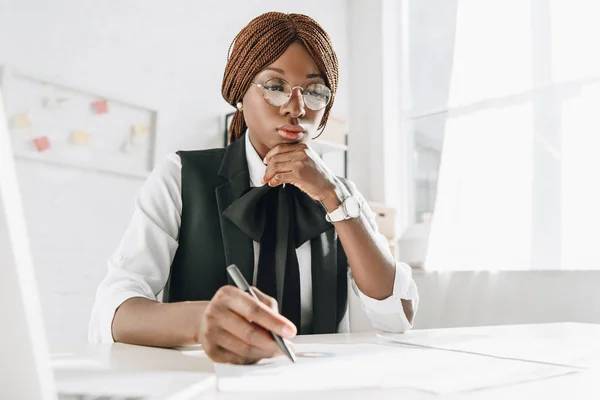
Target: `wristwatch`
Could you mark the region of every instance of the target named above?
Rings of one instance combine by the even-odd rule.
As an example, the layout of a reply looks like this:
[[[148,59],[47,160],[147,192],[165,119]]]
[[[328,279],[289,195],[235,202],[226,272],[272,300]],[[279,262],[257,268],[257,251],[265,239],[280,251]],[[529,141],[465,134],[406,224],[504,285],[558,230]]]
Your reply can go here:
[[[362,205],[358,199],[353,196],[349,196],[343,200],[340,206],[336,209],[330,213],[326,214],[326,220],[332,223],[344,220],[353,218],[357,218],[360,214],[362,210]]]

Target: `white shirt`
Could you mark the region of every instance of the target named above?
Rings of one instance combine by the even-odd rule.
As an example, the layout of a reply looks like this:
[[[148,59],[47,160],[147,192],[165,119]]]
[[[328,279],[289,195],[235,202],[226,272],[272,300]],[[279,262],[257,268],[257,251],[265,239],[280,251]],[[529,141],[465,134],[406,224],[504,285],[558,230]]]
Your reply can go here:
[[[89,326],[89,339],[92,343],[113,342],[112,322],[116,309],[126,300],[133,297],[142,297],[157,300],[167,281],[173,259],[177,250],[182,208],[181,187],[181,161],[179,156],[173,152],[150,175],[137,196],[132,219],[116,251],[108,260],[108,273],[98,288]],[[353,291],[358,297],[375,329],[393,332],[403,332],[412,328],[402,308],[401,299],[412,300],[415,314],[418,307],[418,292],[409,266],[397,261],[392,297],[378,301],[363,294],[357,286],[349,269],[349,278]],[[311,248],[309,241],[296,249],[300,274],[301,300],[301,321],[310,325],[312,318]],[[248,135],[244,135],[251,187],[260,186],[266,167],[248,139]],[[374,214],[360,193],[355,189],[356,197],[363,203],[363,213],[375,231],[381,246],[389,251],[386,238],[378,232]],[[254,242],[254,285],[256,280],[260,246],[259,242]],[[349,332],[348,308],[338,327],[338,332]]]

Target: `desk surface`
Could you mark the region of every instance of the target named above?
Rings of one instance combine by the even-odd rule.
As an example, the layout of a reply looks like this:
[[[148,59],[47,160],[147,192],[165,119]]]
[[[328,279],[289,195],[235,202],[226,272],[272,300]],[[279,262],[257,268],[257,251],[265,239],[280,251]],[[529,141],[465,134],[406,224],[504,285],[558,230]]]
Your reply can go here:
[[[578,372],[568,375],[529,382],[442,396],[416,390],[403,388],[290,393],[245,393],[243,398],[281,398],[292,399],[309,398],[313,400],[323,398],[357,399],[371,396],[378,399],[430,399],[442,397],[446,399],[516,399],[542,398],[547,399],[562,398],[600,398],[600,329],[600,325],[576,323],[544,324],[442,329],[438,330],[416,330],[397,337],[401,340],[415,341],[419,346],[429,345],[431,338],[450,338],[461,346],[459,350],[486,354],[486,345],[479,340],[485,335],[499,342],[510,340],[520,344],[504,355],[497,352],[508,351],[506,346],[490,345],[487,353],[497,357],[517,358],[539,362],[571,365],[578,368]],[[201,346],[183,349],[164,349],[118,344],[90,345],[70,353],[54,354],[51,359],[55,370],[68,369],[107,369],[113,371],[170,371],[215,373],[213,364],[201,350]],[[375,332],[343,334],[302,336],[295,339],[294,343],[346,344],[353,343],[383,343]],[[221,399],[239,398],[241,393],[220,393],[212,386],[205,391],[202,398]],[[423,356],[435,363],[436,352],[449,351],[423,348]],[[544,357],[538,360],[528,348],[537,347]],[[574,353],[587,349],[584,362],[581,354]],[[407,346],[414,349],[416,346],[398,343],[393,346]],[[447,345],[449,341],[438,341],[442,345]],[[475,352],[468,347],[471,343]],[[528,343],[532,346],[522,346]]]

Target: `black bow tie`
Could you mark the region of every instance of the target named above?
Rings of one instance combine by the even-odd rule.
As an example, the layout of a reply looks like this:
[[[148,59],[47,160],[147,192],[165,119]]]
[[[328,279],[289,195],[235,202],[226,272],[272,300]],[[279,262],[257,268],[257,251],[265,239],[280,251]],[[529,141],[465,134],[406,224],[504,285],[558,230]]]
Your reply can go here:
[[[301,332],[300,311],[300,283],[298,262],[295,249],[333,227],[325,218],[326,211],[324,207],[293,185],[288,184],[272,188],[267,185],[251,189],[243,194],[222,213],[248,236],[260,244],[260,252],[257,276],[257,287],[278,300],[280,312],[294,323]]]

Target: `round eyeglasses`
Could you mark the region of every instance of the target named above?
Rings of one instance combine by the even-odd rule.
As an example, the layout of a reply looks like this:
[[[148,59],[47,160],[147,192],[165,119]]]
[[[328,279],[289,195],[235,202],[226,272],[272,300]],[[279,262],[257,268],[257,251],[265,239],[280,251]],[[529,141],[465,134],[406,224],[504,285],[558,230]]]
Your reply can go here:
[[[331,100],[331,91],[326,85],[319,83],[315,83],[308,85],[305,89],[299,86],[293,87],[285,80],[278,78],[268,79],[264,84],[250,83],[262,89],[263,97],[267,103],[273,106],[280,107],[286,104],[290,101],[294,89],[300,87],[305,105],[310,109],[316,111],[320,110],[326,107]]]

